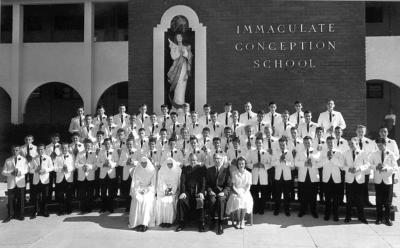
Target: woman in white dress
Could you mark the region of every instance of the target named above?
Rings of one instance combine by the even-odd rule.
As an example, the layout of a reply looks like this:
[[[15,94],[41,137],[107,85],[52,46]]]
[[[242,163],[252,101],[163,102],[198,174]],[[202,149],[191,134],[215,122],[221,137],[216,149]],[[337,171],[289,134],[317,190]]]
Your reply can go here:
[[[190,44],[187,46],[183,45],[183,38],[181,34],[176,34],[175,38],[177,43],[175,43],[169,39],[169,43],[171,51],[170,53],[171,57],[174,61],[173,64],[167,74],[168,81],[171,85],[169,95],[171,103],[176,109],[181,108],[185,102],[186,88],[188,78],[191,72],[192,57],[191,48]],[[173,94],[173,100],[172,96]]]
[[[227,203],[226,212],[228,214],[234,214],[234,223],[236,220],[235,228],[242,229],[244,228],[244,219],[246,213],[250,214],[253,210],[253,199],[250,192],[250,187],[252,183],[252,174],[245,169],[246,161],[242,156],[237,159],[237,164],[238,170],[232,171],[232,190]]]
[[[148,230],[148,226],[154,226],[154,213],[155,191],[156,170],[154,166],[151,162],[147,157],[143,157],[140,161],[140,165],[136,167],[135,172],[134,170],[132,181],[130,195],[131,193],[132,198],[129,217],[129,228],[132,228],[138,231],[144,232]]]
[[[156,225],[169,228],[173,223],[175,219],[176,214],[177,194],[179,190],[179,186],[181,173],[181,169],[178,162],[171,158],[168,158],[164,163],[158,173],[157,191],[156,212]]]

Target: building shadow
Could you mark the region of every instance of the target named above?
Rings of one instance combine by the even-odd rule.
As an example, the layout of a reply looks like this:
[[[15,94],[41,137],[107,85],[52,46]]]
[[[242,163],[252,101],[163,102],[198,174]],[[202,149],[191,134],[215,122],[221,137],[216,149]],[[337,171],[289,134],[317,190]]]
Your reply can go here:
[[[115,216],[104,214],[102,214],[98,216],[74,216],[66,217],[63,222],[90,222],[95,223],[104,228],[110,229],[129,230],[128,225],[128,215],[124,214],[120,216]]]

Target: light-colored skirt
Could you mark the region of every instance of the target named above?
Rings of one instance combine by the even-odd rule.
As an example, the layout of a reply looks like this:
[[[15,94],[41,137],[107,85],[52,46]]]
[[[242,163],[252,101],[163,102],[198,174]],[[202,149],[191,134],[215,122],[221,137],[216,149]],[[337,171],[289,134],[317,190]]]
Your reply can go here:
[[[134,228],[140,225],[150,226],[154,226],[154,205],[155,199],[154,192],[148,192],[148,193],[141,195],[143,194],[137,194],[133,197],[132,198],[129,216],[129,228]]]
[[[227,204],[226,209],[226,213],[229,214],[230,214],[235,211],[241,209],[245,209],[248,214],[252,213],[253,209],[253,199],[250,192],[248,192],[241,196],[240,196],[234,193],[230,194]]]
[[[177,202],[175,194],[170,196],[163,196],[158,198],[157,197],[155,213],[156,211],[156,225],[161,225],[159,224],[164,223],[173,224],[176,214],[176,206]]]

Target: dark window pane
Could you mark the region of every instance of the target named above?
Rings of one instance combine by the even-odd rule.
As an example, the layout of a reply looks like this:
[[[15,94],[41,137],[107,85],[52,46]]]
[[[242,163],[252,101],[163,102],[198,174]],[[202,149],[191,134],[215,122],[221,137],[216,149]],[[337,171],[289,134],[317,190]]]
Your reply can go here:
[[[84,4],[58,4],[54,5],[24,5],[24,42],[82,42],[84,35]]]
[[[97,42],[102,41],[128,41],[128,2],[121,2],[119,3],[94,3],[95,13],[95,36]]]
[[[367,98],[383,98],[383,83],[368,83],[367,86]]]
[[[366,22],[369,23],[382,23],[383,21],[383,10],[382,6],[367,6],[366,9],[365,18],[366,16]]]
[[[1,38],[0,43],[11,43],[12,41],[12,6],[1,6]]]

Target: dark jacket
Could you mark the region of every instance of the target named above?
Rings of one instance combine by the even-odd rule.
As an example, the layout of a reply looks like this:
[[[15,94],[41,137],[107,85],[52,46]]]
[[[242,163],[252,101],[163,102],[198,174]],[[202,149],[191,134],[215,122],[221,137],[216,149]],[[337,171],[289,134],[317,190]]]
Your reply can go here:
[[[188,196],[190,197],[194,197],[199,193],[205,193],[206,185],[206,168],[203,166],[198,165],[194,167],[190,166],[186,166],[182,168],[181,180],[180,185],[180,193],[184,193]]]
[[[217,196],[220,192],[224,192],[225,196],[228,196],[230,191],[231,184],[231,180],[229,168],[224,168],[226,167],[222,166],[218,174],[217,171],[217,167],[215,166],[211,166],[213,167],[208,168],[206,177],[207,181],[207,192],[209,195],[211,191],[215,193]]]

